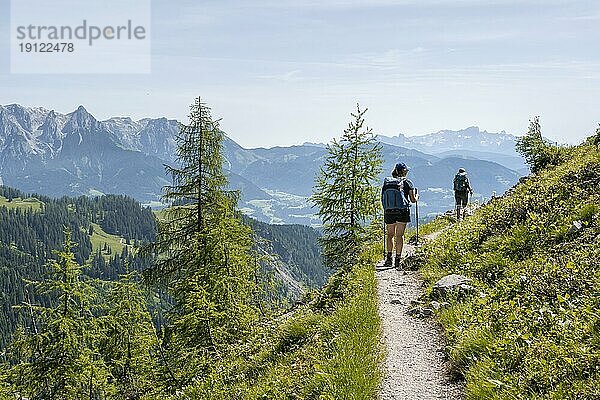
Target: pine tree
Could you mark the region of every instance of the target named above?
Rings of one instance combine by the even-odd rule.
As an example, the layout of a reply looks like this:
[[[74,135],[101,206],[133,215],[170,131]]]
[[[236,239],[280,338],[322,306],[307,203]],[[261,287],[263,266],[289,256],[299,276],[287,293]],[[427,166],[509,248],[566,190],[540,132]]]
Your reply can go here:
[[[365,126],[364,116],[367,110],[362,110],[358,104],[356,113],[350,113],[353,119],[339,140],[334,139],[327,147],[328,154],[317,176],[312,200],[318,208],[317,214],[322,220],[324,233],[321,239],[325,264],[331,268],[337,269],[350,266],[355,262],[366,236],[366,229],[376,217],[378,210],[378,191],[374,185],[381,170],[382,163],[381,146],[376,140],[371,129]]]
[[[156,334],[147,305],[146,298],[140,284],[139,275],[135,272],[128,272],[117,281],[107,283],[110,287],[106,300],[107,314],[99,318],[102,334],[99,344],[99,350],[115,382],[119,399],[138,399],[145,395],[154,394],[155,384],[154,372],[156,368],[155,355],[158,344]]]
[[[173,179],[173,184],[165,188],[164,201],[172,205],[161,214],[156,241],[150,248],[158,260],[153,267],[145,271],[144,276],[149,282],[163,284],[173,298],[175,305],[168,317],[169,323],[165,335],[165,342],[171,350],[177,353],[172,359],[172,364],[182,368],[170,368],[170,375],[174,375],[173,370],[188,371],[187,378],[195,375],[215,357],[225,350],[228,344],[240,337],[249,327],[256,314],[252,302],[254,267],[250,257],[252,242],[250,229],[242,224],[240,215],[236,209],[238,193],[226,190],[227,180],[222,169],[223,161],[222,148],[223,134],[210,114],[210,109],[198,98],[191,107],[190,125],[182,125],[180,134],[177,139],[177,167],[166,167]],[[176,380],[186,379],[185,375]]]
[[[12,384],[16,394],[24,398],[39,399],[101,399],[112,392],[107,369],[97,351],[96,344],[98,332],[93,305],[94,287],[82,277],[82,266],[77,263],[73,251],[75,245],[71,240],[71,234],[67,229],[63,249],[55,252],[57,259],[49,261],[50,273],[48,278],[43,281],[31,282],[39,296],[49,296],[56,299],[53,305],[47,306],[28,304],[22,307],[30,314],[30,325],[19,327],[9,351],[9,358],[15,365],[8,371],[8,379]]]

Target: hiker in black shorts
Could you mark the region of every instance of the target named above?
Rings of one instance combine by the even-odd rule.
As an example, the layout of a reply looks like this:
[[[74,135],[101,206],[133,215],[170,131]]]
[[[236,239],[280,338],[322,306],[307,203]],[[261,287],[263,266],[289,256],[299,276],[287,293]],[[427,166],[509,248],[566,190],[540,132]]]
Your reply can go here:
[[[456,211],[456,215],[457,221],[461,219],[461,217],[464,219],[466,207],[468,203],[468,197],[474,193],[471,186],[465,169],[460,167],[458,171],[454,178],[453,185],[455,195]]]
[[[406,164],[400,162],[396,164],[391,177],[386,177],[383,184],[381,195],[382,205],[384,209],[384,221],[386,225],[386,245],[387,253],[384,266],[391,267],[392,263],[392,251],[395,237],[395,248],[396,254],[395,263],[395,267],[399,268],[403,246],[403,238],[407,223],[410,222],[410,202],[416,203],[418,199],[413,183],[406,177],[409,170]]]

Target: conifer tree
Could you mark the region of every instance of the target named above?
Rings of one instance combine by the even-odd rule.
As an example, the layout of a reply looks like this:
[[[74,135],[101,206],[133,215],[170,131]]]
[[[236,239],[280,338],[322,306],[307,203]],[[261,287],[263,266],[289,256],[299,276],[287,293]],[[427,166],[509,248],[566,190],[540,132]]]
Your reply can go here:
[[[317,214],[322,220],[324,233],[321,239],[325,264],[331,268],[338,269],[342,267],[352,265],[361,249],[367,228],[376,217],[378,210],[378,190],[374,185],[381,170],[382,160],[380,144],[376,140],[371,129],[365,126],[364,116],[367,110],[362,110],[358,104],[356,113],[350,113],[353,119],[339,140],[334,139],[327,147],[328,154],[317,176],[312,200],[318,208]]]
[[[159,220],[156,242],[150,247],[157,259],[155,265],[144,273],[149,282],[162,283],[174,299],[175,307],[169,315],[165,341],[176,356],[171,360],[172,364],[182,366],[170,370],[187,371],[188,378],[198,373],[200,369],[226,348],[227,344],[241,336],[250,325],[256,314],[252,301],[254,268],[250,255],[252,244],[250,229],[242,223],[240,215],[236,209],[238,194],[227,190],[227,180],[222,169],[223,161],[222,148],[223,134],[210,114],[210,109],[198,98],[191,107],[189,125],[181,125],[180,134],[177,138],[177,166],[166,168],[173,180],[173,184],[165,188],[164,201],[170,204]]]
[[[137,399],[153,393],[155,386],[154,372],[156,368],[155,357],[157,346],[157,338],[150,314],[147,308],[147,302],[136,272],[130,272],[120,276],[120,280],[108,283],[110,287],[106,299],[107,314],[99,318],[102,331],[102,335],[99,344],[99,350],[115,382],[119,399]]]
[[[96,348],[98,333],[93,306],[94,288],[90,283],[82,278],[82,266],[77,263],[73,251],[75,245],[71,240],[71,234],[67,229],[63,249],[55,252],[57,259],[49,261],[50,273],[45,281],[31,282],[39,296],[47,296],[56,299],[53,305],[47,306],[32,304],[24,306],[31,316],[29,325],[19,327],[9,351],[9,358],[15,365],[8,371],[8,379],[12,384],[16,395],[32,399],[102,399],[113,391],[109,382],[109,373]]]
[[[222,211],[232,208],[235,198],[233,192],[226,191],[227,180],[222,170],[223,156],[221,155],[223,135],[218,126],[218,122],[212,119],[209,108],[198,98],[190,108],[190,125],[180,124],[180,132],[177,137],[176,166],[166,166],[166,171],[172,178],[173,184],[164,188],[163,201],[171,206],[163,212],[159,221],[157,238],[151,248],[159,257],[154,267],[145,271],[145,277],[152,282],[168,282],[171,277],[180,273],[194,256],[190,249],[190,244],[207,232],[207,228],[214,219],[219,217]]]

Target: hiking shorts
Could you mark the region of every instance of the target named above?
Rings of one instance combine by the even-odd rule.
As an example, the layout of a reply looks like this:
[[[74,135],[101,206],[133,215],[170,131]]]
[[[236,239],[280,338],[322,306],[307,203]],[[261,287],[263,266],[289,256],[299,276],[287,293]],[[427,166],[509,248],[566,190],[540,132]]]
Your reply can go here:
[[[456,206],[466,206],[468,203],[468,192],[463,192],[455,191],[455,196]]]
[[[385,224],[392,224],[400,222],[406,223],[410,222],[410,208],[402,209],[386,210],[384,213],[384,220]]]

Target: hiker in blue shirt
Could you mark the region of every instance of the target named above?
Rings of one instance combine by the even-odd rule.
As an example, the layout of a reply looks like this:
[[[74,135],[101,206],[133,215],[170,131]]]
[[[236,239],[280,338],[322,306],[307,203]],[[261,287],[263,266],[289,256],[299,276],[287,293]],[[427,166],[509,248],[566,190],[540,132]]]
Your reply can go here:
[[[384,210],[384,221],[386,225],[386,245],[387,253],[384,265],[386,267],[391,267],[392,263],[392,252],[395,237],[395,248],[396,254],[394,266],[399,269],[403,245],[403,238],[407,223],[410,223],[410,203],[416,203],[418,199],[418,195],[412,182],[406,178],[409,170],[405,163],[399,162],[391,173],[393,177],[386,177],[383,184],[381,195],[381,199]]]
[[[473,191],[465,169],[463,168],[459,168],[458,172],[455,176],[453,182],[453,187],[455,195],[456,211],[456,217],[457,221],[465,218],[466,207],[468,203],[469,193],[472,197]]]

